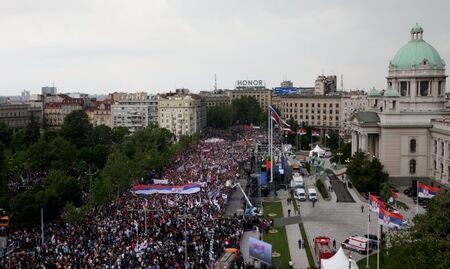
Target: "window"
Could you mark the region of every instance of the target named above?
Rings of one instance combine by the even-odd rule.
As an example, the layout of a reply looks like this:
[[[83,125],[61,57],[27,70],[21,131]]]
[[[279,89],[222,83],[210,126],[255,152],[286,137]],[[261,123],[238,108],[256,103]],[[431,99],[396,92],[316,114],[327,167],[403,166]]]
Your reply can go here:
[[[441,142],[441,156],[444,156],[444,142]]]
[[[415,174],[416,172],[416,163],[415,159],[411,159],[409,163],[409,166],[410,174]]]
[[[429,81],[420,81],[419,85],[420,95],[421,96],[428,96],[429,94]]]
[[[442,81],[439,81],[438,84],[438,95],[441,96],[442,94]]]
[[[437,154],[437,142],[438,141],[434,140],[434,153]]]
[[[415,153],[416,151],[416,139],[411,139],[410,142],[410,151],[411,153]]]
[[[406,81],[401,81],[400,84],[400,95],[403,96],[408,96],[408,82]]]
[[[443,169],[444,169],[443,163],[440,164],[440,169],[441,173],[443,173]]]

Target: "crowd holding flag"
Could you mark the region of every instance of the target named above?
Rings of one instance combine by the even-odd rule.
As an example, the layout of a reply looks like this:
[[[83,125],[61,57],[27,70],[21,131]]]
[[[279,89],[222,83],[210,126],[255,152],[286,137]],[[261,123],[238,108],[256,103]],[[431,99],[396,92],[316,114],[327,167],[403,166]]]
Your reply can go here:
[[[440,190],[440,188],[438,187],[432,187],[427,185],[423,183],[418,183],[418,191],[417,189],[418,197],[421,198],[432,198],[437,195],[437,194]]]

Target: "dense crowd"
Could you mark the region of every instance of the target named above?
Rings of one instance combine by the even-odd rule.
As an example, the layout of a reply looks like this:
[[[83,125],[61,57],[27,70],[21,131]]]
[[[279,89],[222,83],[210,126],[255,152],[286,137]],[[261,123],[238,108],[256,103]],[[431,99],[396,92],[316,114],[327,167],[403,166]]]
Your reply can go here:
[[[12,231],[8,239],[8,244],[15,246],[14,254],[0,258],[0,266],[15,268],[184,268],[187,260],[187,268],[204,268],[219,258],[225,248],[239,248],[241,237],[245,227],[260,225],[257,218],[245,218],[237,216],[225,217],[224,212],[226,204],[232,192],[232,185],[238,177],[243,163],[247,161],[252,147],[245,138],[234,142],[204,140],[175,156],[168,168],[163,173],[163,178],[168,179],[170,184],[185,184],[196,183],[202,186],[201,192],[193,194],[152,194],[144,197],[126,193],[111,203],[94,208],[76,225],[66,223],[61,220],[45,225],[45,242],[41,247],[40,240],[40,228]]]

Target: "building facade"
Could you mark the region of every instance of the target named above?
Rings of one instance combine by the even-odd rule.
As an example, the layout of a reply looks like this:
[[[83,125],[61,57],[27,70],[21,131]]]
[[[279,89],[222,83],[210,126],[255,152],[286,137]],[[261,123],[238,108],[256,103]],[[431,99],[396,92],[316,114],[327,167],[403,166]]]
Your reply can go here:
[[[340,130],[350,128],[350,120],[353,113],[364,110],[367,103],[367,95],[361,92],[340,92],[339,94],[327,95],[310,95],[292,94],[280,96],[280,101],[278,106],[285,121],[292,118],[300,124],[303,123],[314,127],[324,132],[327,130]]]
[[[88,116],[90,123],[95,127],[100,125],[104,125],[109,127],[112,128],[111,106],[111,104],[110,100],[103,100],[105,101],[100,101],[92,102],[91,106],[85,109],[86,112]]]
[[[42,108],[39,104],[29,103],[14,103],[12,104],[0,104],[0,122],[3,122],[12,129],[18,129],[26,127],[30,122],[32,118],[42,127]]]
[[[115,101],[111,106],[111,123],[112,127],[124,127],[128,128],[130,132],[134,132],[137,130],[145,128],[150,125],[157,125],[158,121],[159,97],[154,95],[146,95],[145,98],[131,99],[124,99]]]
[[[380,92],[373,88],[368,95],[368,111],[357,113],[351,122],[352,134],[352,154],[358,150],[380,159],[391,178],[395,179],[399,182],[407,182],[411,180],[428,178],[434,183],[448,184],[449,167],[448,163],[450,134],[447,121],[450,117],[450,113],[446,110],[445,89],[446,82],[445,63],[434,47],[423,40],[423,28],[417,25],[410,30],[411,40],[398,51],[394,58],[390,61],[387,79],[387,90]]]
[[[184,135],[191,135],[197,133],[201,133],[206,126],[206,106],[198,95],[190,94],[169,94],[161,97],[159,104],[158,119],[159,117],[159,127],[168,129],[170,131],[178,138]]]
[[[81,110],[83,109],[84,103],[83,99],[74,98],[70,98],[66,96],[59,96],[54,100],[61,100],[58,98],[62,98],[62,101],[58,102],[44,102],[44,111],[43,115],[44,121],[44,127],[54,129],[59,129],[61,128],[65,118],[67,115],[74,111]]]
[[[322,95],[335,93],[337,88],[337,79],[335,75],[326,76],[322,75],[320,75],[315,81],[315,85],[314,94],[317,95]]]
[[[258,102],[261,109],[266,110],[267,108],[272,102],[271,97],[272,99],[272,90],[268,89],[264,87],[237,87],[236,89],[232,90],[227,90],[226,93],[229,97],[231,103],[234,99],[238,99],[245,96],[250,97],[254,97]]]
[[[230,97],[224,93],[226,92],[221,90],[220,90],[212,92],[204,91],[199,94],[201,98],[207,107],[225,106],[230,105],[231,101]]]

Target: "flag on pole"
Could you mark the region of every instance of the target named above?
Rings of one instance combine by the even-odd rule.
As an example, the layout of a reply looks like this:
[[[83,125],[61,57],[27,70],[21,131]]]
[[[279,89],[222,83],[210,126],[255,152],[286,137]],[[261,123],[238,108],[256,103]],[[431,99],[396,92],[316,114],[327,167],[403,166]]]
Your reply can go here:
[[[283,128],[283,131],[287,133],[288,135],[292,135],[296,133],[293,131],[291,130],[293,129],[287,128]]]
[[[299,128],[297,132],[298,135],[302,136],[307,134],[307,130],[304,128]]]
[[[386,207],[386,205],[379,199],[375,196],[371,194],[369,194],[369,209],[370,211],[379,213],[379,210],[380,208],[385,209]]]
[[[383,208],[380,208],[379,212],[379,216],[378,220],[380,225],[386,226],[392,228],[398,228],[402,225],[404,218],[401,214],[395,213]]]
[[[320,134],[318,130],[312,130],[312,132],[311,136],[316,137],[320,137]]]
[[[270,160],[266,160],[266,170],[270,170],[272,166],[271,165],[271,161]]]
[[[268,108],[270,112],[272,120],[277,124],[280,125],[280,122],[283,125],[287,127],[290,127],[290,125],[288,124],[283,120],[281,118],[273,107],[269,105]]]
[[[418,183],[418,197],[423,198],[431,198],[437,195],[437,194],[440,190],[440,188],[438,187],[432,187],[427,185],[423,183]]]

